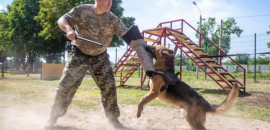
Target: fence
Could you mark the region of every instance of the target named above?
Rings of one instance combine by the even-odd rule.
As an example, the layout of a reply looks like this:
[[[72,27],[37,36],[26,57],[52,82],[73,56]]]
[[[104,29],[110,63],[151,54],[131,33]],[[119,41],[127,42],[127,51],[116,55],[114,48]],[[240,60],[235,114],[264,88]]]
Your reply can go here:
[[[242,72],[243,70],[239,68],[235,65],[221,65],[229,72]],[[258,72],[265,73],[270,73],[268,66],[269,65],[256,65],[256,69]],[[240,65],[243,67],[248,71],[254,71],[254,65]],[[182,66],[182,69],[185,70],[194,71],[195,69],[195,67],[193,66]],[[175,66],[176,69],[180,68],[178,67],[180,66]]]
[[[224,68],[230,72],[234,72],[234,71],[238,72],[242,72],[242,69],[237,68],[237,66],[235,65],[223,65]],[[256,65],[256,70],[259,72],[264,73],[268,73],[270,72],[268,68],[268,65]],[[254,65],[241,65],[248,71],[254,71]]]

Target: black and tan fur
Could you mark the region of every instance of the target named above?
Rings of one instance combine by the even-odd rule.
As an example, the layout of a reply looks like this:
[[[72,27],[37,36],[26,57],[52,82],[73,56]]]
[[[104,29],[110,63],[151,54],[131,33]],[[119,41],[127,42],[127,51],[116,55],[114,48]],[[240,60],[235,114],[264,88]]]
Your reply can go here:
[[[160,90],[164,84],[164,80],[160,74],[155,74],[150,81],[150,92],[145,96],[142,99],[138,106],[137,117],[139,118],[143,109],[143,106],[151,101],[157,97],[163,101],[180,107],[184,111],[182,111],[185,118],[189,124],[192,129],[201,130],[205,129],[206,114],[207,112],[218,113],[223,112],[229,109],[234,103],[238,96],[238,88],[236,84],[232,89],[226,100],[222,104],[218,105],[214,105],[210,104],[200,95],[188,85],[182,81],[178,81],[175,85],[167,87],[165,90]],[[151,53],[156,60],[155,67],[155,71],[170,71],[174,74],[174,52],[166,47],[158,45],[154,47],[150,46],[146,46],[146,50]]]

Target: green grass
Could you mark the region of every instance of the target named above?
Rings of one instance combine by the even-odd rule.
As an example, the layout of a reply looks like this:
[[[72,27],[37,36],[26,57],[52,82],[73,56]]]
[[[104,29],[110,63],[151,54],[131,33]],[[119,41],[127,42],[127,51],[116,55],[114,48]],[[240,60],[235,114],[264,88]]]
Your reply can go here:
[[[7,78],[0,80],[0,106],[11,103],[25,103],[23,104],[32,103],[44,102],[51,103],[53,100],[58,84],[59,80],[49,81],[39,80],[39,74],[31,74],[30,77],[26,77],[26,75],[6,75]],[[207,80],[204,80],[204,74],[200,72],[199,79],[195,79],[195,73],[185,72],[183,75],[183,81],[190,85],[205,98],[211,103],[216,104],[220,104],[227,96],[221,88],[214,82],[207,76]],[[93,80],[89,77],[85,77],[73,100],[71,107],[75,107],[82,110],[90,109],[97,110],[97,105],[101,104],[101,97],[99,88],[95,84]],[[117,87],[118,103],[123,104],[132,104],[137,105],[143,96],[147,94],[149,90],[141,90],[139,84],[140,86],[140,79],[138,76],[134,76],[127,81],[125,86]],[[237,105],[223,115],[235,117],[258,119],[270,122],[270,108],[267,106],[262,106],[258,107],[241,101],[238,101]],[[247,92],[254,91],[259,92],[263,92],[266,94],[270,94],[270,89],[269,80],[263,80],[267,83],[252,83],[253,79],[247,79]],[[158,100],[155,100],[146,105],[154,106],[169,107],[174,107],[174,106],[165,104]],[[246,98],[248,97],[242,96],[239,98]],[[120,83],[116,83],[117,85]]]

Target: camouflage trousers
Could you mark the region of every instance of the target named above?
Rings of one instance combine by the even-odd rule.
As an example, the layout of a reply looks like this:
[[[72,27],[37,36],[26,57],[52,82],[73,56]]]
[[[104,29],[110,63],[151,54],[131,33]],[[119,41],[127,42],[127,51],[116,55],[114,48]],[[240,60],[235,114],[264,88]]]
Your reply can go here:
[[[68,107],[71,103],[74,96],[76,92],[88,70],[93,78],[95,82],[101,91],[101,97],[102,102],[107,118],[119,118],[120,114],[119,108],[117,104],[117,97],[115,81],[112,69],[110,63],[109,59],[109,55],[105,52],[97,56],[89,56],[77,51],[72,51],[74,52],[69,52],[68,59],[64,68],[55,99],[51,112],[51,118],[56,118],[63,116],[66,112]]]

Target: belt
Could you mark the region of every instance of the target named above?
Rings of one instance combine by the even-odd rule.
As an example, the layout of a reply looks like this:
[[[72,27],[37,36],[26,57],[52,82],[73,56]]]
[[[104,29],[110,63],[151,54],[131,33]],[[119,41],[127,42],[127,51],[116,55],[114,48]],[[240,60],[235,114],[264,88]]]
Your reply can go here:
[[[106,53],[108,51],[106,50],[102,53],[98,55],[94,56],[87,54],[84,53],[77,47],[74,45],[70,45],[72,46],[71,49],[71,50],[77,54],[90,58],[97,57]]]

